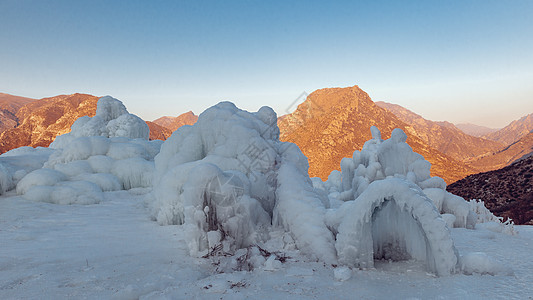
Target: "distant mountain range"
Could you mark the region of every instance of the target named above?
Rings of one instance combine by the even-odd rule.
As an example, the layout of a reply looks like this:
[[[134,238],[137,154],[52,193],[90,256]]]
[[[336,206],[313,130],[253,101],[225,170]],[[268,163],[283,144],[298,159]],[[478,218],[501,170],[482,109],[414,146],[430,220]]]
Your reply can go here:
[[[500,150],[490,155],[480,157],[474,161],[470,163],[476,169],[485,171],[498,169],[506,166],[519,160],[523,159],[532,155],[533,153],[533,132],[531,132],[511,144]]]
[[[401,106],[384,102],[374,102],[358,86],[344,88],[328,88],[315,91],[291,114],[279,117],[278,123],[282,140],[296,143],[308,157],[310,164],[310,175],[326,179],[331,171],[340,167],[340,160],[344,157],[351,156],[354,150],[361,149],[363,143],[371,138],[369,127],[375,125],[382,131],[383,138],[387,138],[394,127],[403,129],[409,137],[408,142],[414,149],[432,163],[432,174],[444,178],[448,184],[471,174],[502,168],[533,153],[533,133],[528,132],[533,129],[533,113],[511,123],[503,129],[489,133],[487,128],[471,125],[456,125],[446,122],[436,122],[425,119],[419,115]],[[48,146],[56,136],[70,131],[70,127],[75,120],[83,115],[94,116],[98,97],[85,94],[61,95],[39,100],[0,93],[0,153],[22,146]],[[166,116],[147,123],[150,128],[150,138],[166,140],[179,126],[194,124],[199,117],[190,111],[176,117]],[[465,134],[466,127],[477,131],[476,136]]]
[[[487,139],[500,142],[506,145],[509,145],[530,133],[533,129],[533,113],[530,114],[512,122],[508,125],[502,129],[484,136]]]
[[[500,129],[496,129],[478,125],[473,124],[469,123],[462,123],[458,124],[455,124],[455,126],[465,133],[472,136],[478,137],[482,137],[491,133],[498,131]]]
[[[418,137],[431,147],[459,161],[466,162],[483,155],[491,154],[503,148],[504,144],[497,142],[466,134],[454,125],[448,122],[436,122],[427,120],[409,110],[398,105],[384,102],[376,102],[377,105],[391,112],[401,120],[409,125],[407,129],[409,133]]]
[[[183,125],[191,125],[195,123],[198,119],[198,116],[196,115],[191,111],[184,113],[176,117],[168,116],[164,116],[153,121],[155,123],[161,126],[170,129],[172,133],[173,132]]]

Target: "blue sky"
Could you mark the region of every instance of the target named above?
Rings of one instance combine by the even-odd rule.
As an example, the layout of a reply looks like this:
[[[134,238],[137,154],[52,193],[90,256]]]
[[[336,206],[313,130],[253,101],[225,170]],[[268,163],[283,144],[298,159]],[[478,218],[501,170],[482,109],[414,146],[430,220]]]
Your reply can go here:
[[[320,88],[358,85],[376,101],[386,101],[402,105],[429,119],[472,123],[499,128],[533,110],[533,1],[337,1],[333,3],[302,1],[54,1],[0,0],[0,92],[37,98],[79,92],[97,95],[111,95],[123,101],[130,111],[149,121],[163,115],[176,115],[192,109],[197,114],[222,100],[230,100],[242,108],[254,111],[264,105],[272,106],[280,116],[302,92],[311,92]]]

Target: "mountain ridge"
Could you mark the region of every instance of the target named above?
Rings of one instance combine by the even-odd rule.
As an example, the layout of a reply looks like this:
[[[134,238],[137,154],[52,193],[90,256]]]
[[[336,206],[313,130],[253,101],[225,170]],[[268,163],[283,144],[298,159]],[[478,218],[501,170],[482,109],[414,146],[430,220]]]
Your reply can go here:
[[[486,135],[497,131],[503,128],[492,128],[484,126],[474,124],[470,123],[457,123],[459,124],[454,124],[456,127],[465,133],[472,136],[478,137],[482,137]]]
[[[360,150],[365,142],[371,138],[370,128],[373,124],[378,127],[382,133],[383,138],[388,138],[394,128],[399,128],[405,131],[408,136],[407,142],[413,149],[432,163],[432,174],[443,178],[450,183],[476,171],[472,168],[430,147],[416,136],[409,132],[407,124],[388,111],[376,105],[367,94],[357,86],[344,88],[330,88],[320,89],[310,94],[305,101],[298,106],[295,112],[278,118],[278,125],[280,129],[280,140],[296,143],[308,158],[310,166],[309,171],[310,176],[326,179],[332,170],[340,170],[340,162],[343,157],[351,157],[355,150]]]
[[[193,113],[192,111],[188,111],[188,112],[182,114],[176,117],[168,116],[164,116],[157,119],[153,121],[152,122],[159,125],[160,126],[167,128],[173,132],[183,125],[191,125],[195,123],[198,119],[198,116]]]
[[[19,125],[19,119],[16,114],[22,106],[31,102],[36,101],[36,99],[12,95],[4,93],[0,93],[0,133],[8,129],[14,128]]]
[[[447,122],[436,122],[428,120],[417,114],[399,105],[380,101],[375,104],[387,110],[395,115],[401,120],[409,125],[407,129],[411,134],[415,135],[425,142],[431,147],[457,160],[464,162],[475,159],[480,156],[490,154],[502,149],[505,145],[494,141],[472,136],[465,133],[451,123]]]
[[[529,133],[533,130],[533,113],[529,114],[518,119],[513,121],[509,124],[503,128],[495,132],[488,134],[482,137],[495,141],[498,141],[506,145],[510,145]]]

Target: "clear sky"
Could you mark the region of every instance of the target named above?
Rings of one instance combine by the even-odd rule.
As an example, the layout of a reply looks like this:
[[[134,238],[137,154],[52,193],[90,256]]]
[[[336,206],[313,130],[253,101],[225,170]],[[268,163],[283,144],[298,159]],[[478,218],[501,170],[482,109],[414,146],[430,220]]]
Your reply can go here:
[[[533,0],[495,1],[337,1],[333,3],[305,1],[54,1],[0,0],[0,92],[36,98],[79,92],[97,95],[111,95],[123,101],[130,111],[147,120],[152,120],[163,115],[177,115],[189,110],[198,113],[222,100],[230,100],[242,108],[255,111],[263,105],[272,106],[280,116],[303,91],[309,93],[320,88],[358,85],[375,100],[399,104],[432,120],[445,120],[456,123],[467,122],[493,127],[502,127],[513,120],[533,112]]]

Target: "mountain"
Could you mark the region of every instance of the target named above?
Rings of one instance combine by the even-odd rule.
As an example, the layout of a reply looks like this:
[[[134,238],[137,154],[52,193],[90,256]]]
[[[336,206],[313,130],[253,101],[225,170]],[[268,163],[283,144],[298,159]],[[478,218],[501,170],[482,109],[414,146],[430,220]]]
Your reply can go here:
[[[150,121],[145,121],[147,124],[150,130],[150,134],[149,139],[152,140],[165,140],[169,137],[171,136],[172,132],[171,130],[167,128]]]
[[[99,97],[85,94],[74,94],[70,95],[63,95],[32,101],[26,104],[19,109],[15,115],[19,121],[20,125],[14,128],[8,129],[0,134],[0,154],[12,149],[23,146],[30,146],[34,147],[41,146],[46,147],[54,140],[56,136],[66,133],[70,131],[70,127],[77,118],[84,116],[94,116],[96,111],[96,104]]]
[[[516,224],[524,224],[533,225],[533,155],[501,169],[493,171],[471,175],[448,186],[447,190],[466,199],[480,199],[484,201],[487,208],[497,216],[512,218]]]
[[[529,133],[533,130],[533,113],[512,122],[508,125],[502,129],[492,133],[485,135],[484,138],[500,142],[506,145],[508,145],[518,140]]]
[[[478,125],[473,124],[469,123],[462,123],[458,124],[455,124],[455,126],[465,133],[472,136],[478,137],[482,137],[491,133],[498,131],[500,129],[496,129]]]
[[[61,95],[38,100],[4,94],[0,94],[0,125],[4,125],[5,129],[0,132],[0,154],[22,146],[36,147],[41,146],[46,147],[59,135],[69,132],[71,126],[79,117],[86,116],[91,117],[95,115],[97,102],[100,97],[84,94]],[[159,118],[168,121],[168,126],[176,129],[183,124],[192,124],[199,118],[190,111],[175,118],[167,117]],[[172,130],[154,122],[145,121],[150,129],[150,140],[158,139],[165,140],[172,134]]]
[[[383,102],[376,102],[377,105],[391,112],[402,121],[408,124],[407,132],[419,138],[433,148],[457,160],[466,162],[479,156],[493,153],[505,147],[501,143],[473,136],[466,134],[449,122],[435,122],[425,119],[419,115],[399,105]]]
[[[190,125],[194,124],[198,120],[198,116],[196,115],[191,111],[190,111],[177,116],[179,117],[164,116],[153,121],[153,123],[160,125],[169,129],[173,132],[183,125]]]
[[[0,132],[16,127],[19,123],[19,119],[16,115],[19,109],[26,104],[35,101],[35,99],[11,95],[10,94],[0,93]]]
[[[473,161],[469,164],[478,169],[484,171],[489,171],[502,168],[516,161],[527,157],[533,155],[533,133],[532,131],[515,142],[501,150],[494,153],[490,155],[483,156]]]
[[[384,138],[388,138],[394,128],[399,128],[404,130],[408,136],[408,144],[417,152],[424,156],[432,165],[432,174],[443,178],[447,182],[453,182],[475,172],[472,168],[432,148],[426,143],[408,130],[409,125],[402,121],[392,113],[376,105],[365,92],[357,86],[343,88],[327,88],[318,90],[310,94],[306,100],[293,113],[282,116],[277,120],[280,128],[280,140],[296,143],[308,158],[310,166],[309,171],[310,176],[326,179],[332,170],[340,170],[340,160],[345,157],[351,157],[354,151],[361,149],[365,141],[371,139],[370,126],[375,125],[380,129]]]

